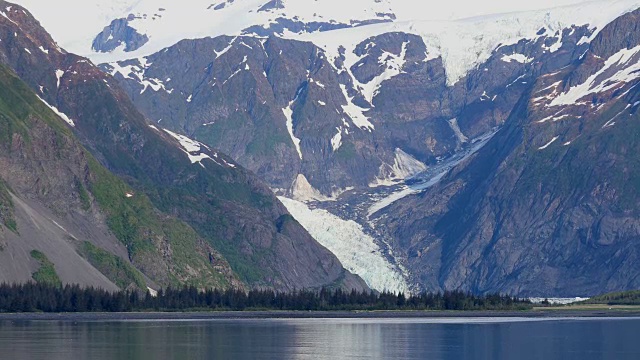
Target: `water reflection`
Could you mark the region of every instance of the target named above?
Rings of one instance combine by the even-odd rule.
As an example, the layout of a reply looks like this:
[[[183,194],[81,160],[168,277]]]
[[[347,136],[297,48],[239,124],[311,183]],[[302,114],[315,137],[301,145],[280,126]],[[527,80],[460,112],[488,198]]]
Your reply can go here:
[[[441,360],[464,359],[623,359],[640,359],[640,343],[637,336],[640,330],[640,319],[622,319],[531,321],[521,322],[422,320],[316,320],[225,320],[188,322],[175,321],[119,322],[0,322],[0,359],[99,359],[356,359],[428,359]]]

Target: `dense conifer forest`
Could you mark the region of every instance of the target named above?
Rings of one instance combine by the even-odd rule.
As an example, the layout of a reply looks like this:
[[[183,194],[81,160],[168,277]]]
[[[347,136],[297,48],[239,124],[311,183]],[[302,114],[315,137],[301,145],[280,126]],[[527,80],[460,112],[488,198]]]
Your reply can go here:
[[[248,292],[237,290],[211,290],[201,291],[194,287],[160,290],[156,296],[135,291],[110,292],[100,289],[66,285],[65,287],[48,284],[27,283],[18,285],[0,284],[0,312],[116,312],[171,311],[204,311],[227,310],[241,311],[254,310],[324,311],[339,310],[527,310],[533,306],[529,301],[499,294],[478,296],[458,291],[439,293],[424,293],[413,296],[406,296],[402,294],[364,292],[322,289],[320,291],[300,290],[287,293],[276,292],[269,290],[252,290]]]

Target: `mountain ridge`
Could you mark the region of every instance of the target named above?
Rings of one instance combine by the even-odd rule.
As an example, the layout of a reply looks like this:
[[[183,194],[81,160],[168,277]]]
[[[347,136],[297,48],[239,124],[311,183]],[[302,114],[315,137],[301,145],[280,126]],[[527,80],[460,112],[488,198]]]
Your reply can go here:
[[[399,1],[362,2],[360,9],[326,7],[329,2],[314,2],[317,12],[296,8],[307,3],[259,0],[210,3],[188,22],[180,20],[205,3],[191,2],[174,7],[140,2],[131,12],[107,21],[92,45],[102,53],[90,55],[111,82],[125,89],[111,106],[126,114],[143,113],[136,126],[143,130],[127,140],[131,132],[106,127],[126,147],[145,152],[142,142],[151,130],[173,139],[194,165],[209,173],[208,162],[218,156],[207,149],[221,149],[220,170],[236,161],[267,182],[257,187],[265,197],[248,198],[250,204],[270,209],[278,232],[299,220],[315,238],[379,290],[438,291],[456,289],[485,293],[498,291],[521,295],[572,296],[637,287],[633,265],[637,251],[634,142],[639,53],[636,0],[584,2],[563,7],[444,21],[410,21],[390,10]],[[120,168],[121,173],[147,190],[155,203],[205,232],[200,215],[170,200],[173,181],[189,188],[194,185],[168,172],[161,180],[144,164],[135,171]],[[117,163],[127,158],[119,149],[94,149],[104,163]],[[69,102],[45,99],[72,121],[82,117]],[[50,83],[73,80],[66,70],[57,80],[57,67],[46,72]],[[257,243],[267,243],[255,227],[244,232]],[[231,13],[238,15],[207,27],[208,20]],[[293,218],[273,198],[271,192],[281,197]],[[71,98],[87,96],[86,89]],[[156,191],[158,181],[167,188]]]
[[[334,256],[315,242],[295,220],[290,220],[287,212],[267,187],[251,174],[223,155],[204,147],[193,149],[185,146],[185,140],[166,132],[151,128],[114,81],[85,59],[62,51],[26,10],[3,2],[2,7],[14,7],[11,12],[0,18],[0,24],[5,29],[0,48],[0,60],[14,69],[33,90],[39,92],[46,105],[69,119],[67,126],[76,134],[83,144],[107,169],[131,184],[131,199],[145,198],[161,211],[176,218],[192,227],[209,247],[219,248],[245,283],[252,287],[272,287],[277,289],[312,288],[332,285],[358,289],[367,288],[360,279],[345,271]],[[110,219],[110,229],[124,240],[139,237],[145,241],[145,233],[132,233],[131,215]],[[180,226],[167,224],[165,231],[173,231],[173,236],[180,236]],[[109,188],[103,188],[100,192],[109,205]],[[212,262],[206,252],[201,256],[205,263]]]

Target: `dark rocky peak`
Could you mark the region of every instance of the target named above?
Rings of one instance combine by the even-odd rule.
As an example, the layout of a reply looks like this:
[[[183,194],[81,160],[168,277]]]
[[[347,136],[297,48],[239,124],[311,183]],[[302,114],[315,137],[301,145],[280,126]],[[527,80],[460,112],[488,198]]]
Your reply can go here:
[[[229,4],[231,4],[235,1],[233,0],[227,0],[219,3],[215,3],[208,6],[207,9],[219,10],[223,9],[224,8]]]
[[[592,136],[593,132],[598,133],[604,129],[591,127],[577,128],[572,124],[581,124],[602,116],[611,116],[605,123],[609,127],[622,120],[634,106],[634,102],[628,98],[639,79],[640,44],[635,23],[639,11],[635,11],[622,16],[603,28],[586,50],[579,49],[583,52],[571,65],[540,77],[535,88],[529,108],[531,120],[540,128],[544,128],[545,132],[540,132],[530,144],[532,148],[544,146],[552,141],[563,144],[570,143],[580,136]],[[626,108],[614,110],[612,104],[618,104],[626,102]]]
[[[147,43],[149,39],[147,35],[138,33],[137,30],[129,26],[129,22],[136,18],[132,13],[128,18],[115,19],[109,25],[105,27],[101,33],[96,36],[92,44],[92,50],[99,52],[111,52],[124,44],[124,51],[127,52],[135,51]]]
[[[284,5],[282,0],[271,0],[258,9],[258,12],[267,12],[272,10],[283,9]]]
[[[584,83],[591,76],[604,68],[608,60],[615,61],[612,57],[615,55],[620,56],[624,50],[630,50],[636,48],[640,43],[640,29],[637,21],[640,14],[640,9],[621,16],[604,27],[591,42],[587,51],[581,56],[580,61],[576,63],[577,69],[570,74],[564,85],[564,90],[568,90],[571,87]],[[628,62],[626,63],[629,65],[633,64]]]
[[[334,22],[320,22],[318,21],[304,22],[294,19],[290,19],[279,17],[274,21],[269,23],[268,26],[258,25],[252,26],[247,28],[242,31],[242,35],[247,35],[265,37],[276,35],[282,35],[288,31],[299,34],[334,30],[346,28],[354,26],[354,24],[346,24]]]
[[[0,21],[5,29],[5,35],[2,37],[3,41],[10,41],[9,35],[27,37],[31,43],[37,47],[29,50],[28,47],[25,51],[35,53],[37,50],[46,54],[50,51],[54,53],[64,53],[64,50],[60,49],[48,33],[42,28],[40,24],[32,15],[28,10],[19,5],[0,0]],[[13,33],[9,32],[10,28],[16,30]]]
[[[621,16],[612,22],[606,25],[592,41],[589,49],[591,53],[601,58],[606,59],[615,54],[622,49],[630,49],[640,45],[640,8]]]
[[[69,53],[58,47],[51,37],[29,13],[21,7],[5,2],[0,2],[0,7],[6,10],[6,16],[0,17],[0,49],[0,61],[9,66],[28,84],[32,87],[39,97],[49,105],[54,107],[65,115],[68,109],[64,103],[59,101],[65,89],[74,84],[88,81],[89,79],[109,83],[117,88],[117,84],[86,59]]]

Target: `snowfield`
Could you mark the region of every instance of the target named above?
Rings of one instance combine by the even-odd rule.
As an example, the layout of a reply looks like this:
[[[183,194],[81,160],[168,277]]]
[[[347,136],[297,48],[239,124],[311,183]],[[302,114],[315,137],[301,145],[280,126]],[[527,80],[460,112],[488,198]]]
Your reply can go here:
[[[563,29],[569,28],[573,25],[579,26],[586,25],[595,30],[592,39],[607,24],[619,16],[640,7],[640,0],[612,0],[604,7],[602,1],[587,2],[577,5],[534,11],[492,15],[449,21],[398,21],[330,31],[305,34],[285,34],[286,37],[312,42],[326,51],[330,60],[339,57],[339,47],[344,47],[348,52],[344,67],[348,69],[359,60],[357,56],[351,56],[356,46],[371,37],[392,32],[402,32],[421,36],[427,46],[426,60],[442,57],[449,85],[453,85],[471,70],[488,59],[497,47],[514,44],[523,39],[533,39],[550,34],[558,34],[559,40],[547,51],[554,52],[560,48],[562,41],[561,35]],[[547,29],[546,34],[538,35],[541,28]],[[514,60],[526,61],[516,56]]]
[[[350,25],[373,20],[387,22],[337,30],[307,33],[284,32],[281,36],[312,42],[325,50],[330,58],[337,58],[339,46],[344,46],[347,51],[347,69],[359,59],[352,55],[356,45],[370,37],[396,31],[419,35],[423,38],[429,50],[424,59],[443,57],[449,84],[454,84],[476,65],[486,60],[498,46],[516,43],[521,39],[535,39],[540,29],[545,28],[548,34],[558,34],[558,41],[547,50],[556,51],[562,45],[561,30],[576,25],[588,25],[597,31],[622,14],[640,7],[640,0],[579,1],[575,0],[542,0],[531,4],[502,0],[475,4],[460,0],[452,0],[445,4],[426,1],[418,3],[412,0],[351,0],[347,2],[336,0],[282,0],[282,7],[266,8],[267,0],[193,0],[177,2],[169,0],[115,0],[107,3],[91,0],[81,2],[66,0],[53,2],[41,0],[17,0],[18,3],[29,8],[66,50],[88,57],[95,63],[107,63],[151,55],[182,40],[225,35],[240,35],[243,30],[255,25],[267,28],[280,18],[298,22],[319,22]],[[122,46],[110,53],[97,53],[90,48],[96,35],[114,19],[127,17],[130,13],[137,17],[128,24],[138,32],[149,36],[149,42],[136,51],[126,52]],[[84,16],[74,18],[74,22],[59,21],[70,11],[81,12]],[[365,90],[368,98],[383,79],[379,79]],[[393,72],[384,76],[393,76],[404,59],[398,58]],[[510,13],[495,14],[499,11],[515,11]],[[524,60],[514,56],[513,61]]]

